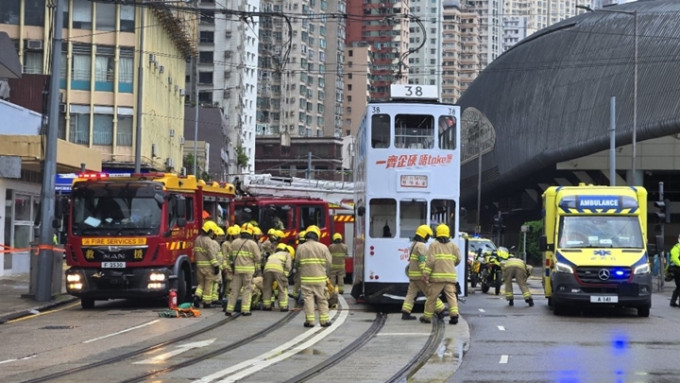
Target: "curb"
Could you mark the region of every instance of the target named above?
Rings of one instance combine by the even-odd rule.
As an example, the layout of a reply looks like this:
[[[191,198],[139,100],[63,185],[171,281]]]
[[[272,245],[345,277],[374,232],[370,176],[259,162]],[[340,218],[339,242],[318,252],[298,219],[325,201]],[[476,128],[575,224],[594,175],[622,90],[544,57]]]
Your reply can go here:
[[[31,308],[20,310],[8,313],[0,314],[0,325],[5,324],[10,321],[29,316],[38,314],[43,311],[44,311],[79,300],[79,298],[65,294],[59,294],[49,301],[45,302],[36,303],[37,305]]]

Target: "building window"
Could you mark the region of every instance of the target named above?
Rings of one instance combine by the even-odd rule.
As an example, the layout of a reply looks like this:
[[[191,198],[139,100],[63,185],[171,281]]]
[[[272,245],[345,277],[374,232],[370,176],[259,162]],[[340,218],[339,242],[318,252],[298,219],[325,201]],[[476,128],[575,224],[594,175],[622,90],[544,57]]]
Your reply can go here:
[[[212,84],[213,80],[213,72],[199,72],[199,83],[202,84]]]
[[[118,112],[116,132],[116,146],[132,146],[133,108],[119,108]]]
[[[110,113],[94,113],[93,130],[93,145],[113,145],[113,112],[111,107],[95,107],[95,112],[97,108],[106,109],[110,109],[100,111],[105,112],[110,111]]]
[[[4,0],[2,6],[0,9],[0,24],[7,24],[18,25],[20,17],[20,0]]]
[[[213,43],[214,41],[214,32],[210,31],[201,31],[200,34],[200,43]]]
[[[89,115],[89,107],[80,105],[72,105],[70,113],[69,141],[73,143],[80,144],[89,145],[89,124],[90,120]]]
[[[91,45],[74,44],[73,49],[72,76],[72,88],[75,90],[90,90],[91,65]]]
[[[202,51],[200,52],[199,53],[199,62],[202,63],[212,63],[214,62],[213,57],[214,55],[212,51]]]
[[[114,47],[97,47],[97,54],[95,58],[95,91],[113,91],[114,75]]]
[[[45,0],[25,0],[25,25],[44,26],[45,14]]]
[[[135,32],[135,5],[121,5],[120,22],[120,32]]]
[[[122,48],[120,49],[119,60],[118,87],[119,92],[128,93],[133,93],[133,82],[134,72],[133,68],[134,62],[134,49]]]
[[[73,0],[73,24],[72,28],[77,29],[92,29],[92,5],[93,3],[88,0]],[[64,26],[66,27],[68,24],[68,7],[64,7],[65,11],[65,15]]]
[[[24,68],[24,73],[31,74],[42,74],[43,70],[43,51],[25,51]]]
[[[100,2],[96,2],[96,29],[106,31],[114,31],[116,27],[116,4],[108,4]]]

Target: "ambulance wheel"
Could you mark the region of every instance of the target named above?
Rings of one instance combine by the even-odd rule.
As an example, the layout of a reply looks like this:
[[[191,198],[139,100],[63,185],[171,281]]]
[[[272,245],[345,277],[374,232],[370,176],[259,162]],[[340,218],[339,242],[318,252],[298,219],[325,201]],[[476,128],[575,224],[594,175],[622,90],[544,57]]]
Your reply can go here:
[[[81,307],[84,309],[90,309],[94,308],[95,302],[95,300],[91,298],[81,298]]]
[[[650,313],[650,306],[641,306],[637,308],[639,318],[640,317],[649,317]]]

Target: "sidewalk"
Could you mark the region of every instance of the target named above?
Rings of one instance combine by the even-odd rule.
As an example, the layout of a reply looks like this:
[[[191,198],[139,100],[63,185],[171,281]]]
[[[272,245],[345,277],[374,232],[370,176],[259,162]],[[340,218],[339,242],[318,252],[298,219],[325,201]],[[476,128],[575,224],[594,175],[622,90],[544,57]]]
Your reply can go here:
[[[54,296],[52,300],[44,302],[37,302],[34,297],[29,295],[30,274],[16,274],[0,276],[0,325],[8,321],[51,309],[56,306],[66,303],[78,300],[79,299],[67,294],[59,294]]]

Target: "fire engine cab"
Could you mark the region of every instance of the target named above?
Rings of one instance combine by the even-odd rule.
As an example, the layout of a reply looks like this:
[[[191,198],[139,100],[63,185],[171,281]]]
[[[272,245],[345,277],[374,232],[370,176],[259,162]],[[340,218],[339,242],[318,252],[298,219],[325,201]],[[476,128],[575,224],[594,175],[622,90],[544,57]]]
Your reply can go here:
[[[188,301],[196,283],[193,244],[205,219],[211,219],[223,227],[229,225],[230,211],[236,188],[230,184],[207,183],[194,177],[162,173],[113,174],[99,173],[80,174],[73,182],[65,255],[69,268],[66,272],[66,289],[69,294],[80,297],[82,308],[92,308],[96,300],[127,298],[166,298],[171,289],[176,290],[179,303]]]

